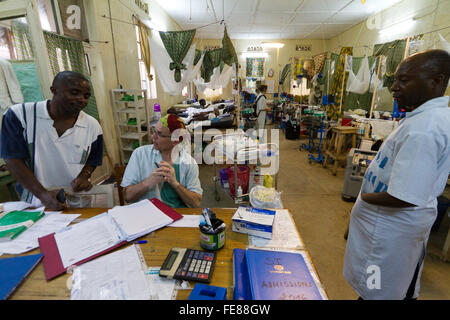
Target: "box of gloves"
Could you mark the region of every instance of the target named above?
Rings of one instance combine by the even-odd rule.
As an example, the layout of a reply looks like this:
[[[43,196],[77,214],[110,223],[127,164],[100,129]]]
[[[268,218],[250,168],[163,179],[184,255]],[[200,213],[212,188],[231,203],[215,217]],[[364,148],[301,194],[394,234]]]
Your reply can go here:
[[[232,218],[232,231],[256,236],[268,239],[271,239],[272,236],[273,224],[276,212],[275,210],[260,209],[254,208],[247,206],[239,206]]]

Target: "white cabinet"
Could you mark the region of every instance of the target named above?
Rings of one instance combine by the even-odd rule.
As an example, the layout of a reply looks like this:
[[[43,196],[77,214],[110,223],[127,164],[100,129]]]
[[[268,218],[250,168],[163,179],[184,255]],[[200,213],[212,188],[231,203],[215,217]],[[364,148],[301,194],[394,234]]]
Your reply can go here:
[[[114,120],[118,138],[121,160],[121,165],[126,165],[134,149],[140,146],[151,143],[150,122],[150,113],[145,90],[117,89],[112,89],[111,94],[113,105]]]

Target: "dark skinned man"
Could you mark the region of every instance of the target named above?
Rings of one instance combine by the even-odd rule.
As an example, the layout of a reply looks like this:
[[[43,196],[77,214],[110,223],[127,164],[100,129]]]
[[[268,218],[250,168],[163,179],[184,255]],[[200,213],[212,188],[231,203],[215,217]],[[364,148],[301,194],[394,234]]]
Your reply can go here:
[[[398,67],[395,74],[395,81],[391,88],[395,99],[400,107],[408,111],[406,117],[400,121],[398,127],[387,137],[374,160],[366,171],[359,196],[352,210],[343,271],[344,277],[362,299],[417,299],[420,289],[420,280],[428,237],[437,215],[437,198],[444,190],[450,169],[450,110],[448,106],[449,96],[443,96],[447,87],[450,73],[450,55],[444,50],[429,50],[412,56],[404,60]]]
[[[51,191],[52,187],[69,186],[76,192],[90,190],[92,186],[89,179],[95,168],[102,163],[103,136],[101,128],[97,120],[82,111],[87,105],[91,94],[89,81],[81,74],[70,71],[63,71],[56,75],[51,86],[52,99],[48,100],[11,106],[2,119],[0,156],[4,158],[9,170],[20,186],[21,199],[31,203],[35,206],[43,205],[49,210],[63,210],[67,204],[59,202],[56,198],[57,191]]]

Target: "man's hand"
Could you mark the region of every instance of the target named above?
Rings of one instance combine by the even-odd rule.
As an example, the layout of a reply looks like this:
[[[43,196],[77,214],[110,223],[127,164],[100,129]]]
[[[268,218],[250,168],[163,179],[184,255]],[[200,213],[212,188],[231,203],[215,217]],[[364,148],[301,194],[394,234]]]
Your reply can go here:
[[[78,177],[74,179],[71,183],[72,188],[74,192],[87,191],[89,191],[92,187],[92,185],[90,181],[85,177],[81,175],[78,176]]]
[[[65,209],[68,207],[66,203],[62,203],[58,201],[56,197],[59,190],[54,190],[52,191],[46,191],[44,192],[38,197],[41,201],[47,210],[56,211],[60,211]]]

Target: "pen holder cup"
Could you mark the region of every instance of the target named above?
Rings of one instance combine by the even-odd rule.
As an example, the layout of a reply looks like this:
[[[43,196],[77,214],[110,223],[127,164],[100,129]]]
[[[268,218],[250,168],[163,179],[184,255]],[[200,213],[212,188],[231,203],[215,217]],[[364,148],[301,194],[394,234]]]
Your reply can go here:
[[[200,245],[203,249],[214,251],[222,248],[225,243],[225,239],[226,227],[222,220],[215,218],[211,218],[211,222],[212,226],[217,228],[211,230],[205,225],[200,225]]]

